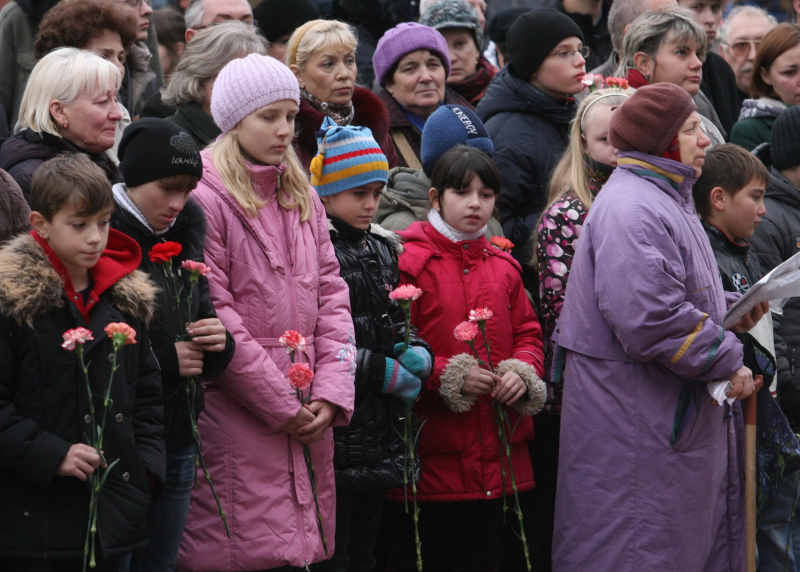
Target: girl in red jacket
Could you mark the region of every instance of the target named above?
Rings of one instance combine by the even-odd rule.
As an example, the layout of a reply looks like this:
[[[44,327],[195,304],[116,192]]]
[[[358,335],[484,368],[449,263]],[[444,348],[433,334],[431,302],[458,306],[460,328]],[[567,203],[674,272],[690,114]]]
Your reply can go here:
[[[425,570],[491,572],[498,570],[500,550],[500,532],[503,521],[502,499],[505,492],[509,508],[514,506],[513,491],[506,466],[505,491],[500,462],[501,448],[491,400],[500,402],[516,429],[511,440],[511,455],[518,491],[534,488],[533,472],[526,442],[533,439],[532,416],[543,407],[546,390],[540,377],[543,373],[543,346],[541,329],[522,284],[521,267],[509,254],[489,244],[483,237],[501,187],[499,171],[490,157],[477,149],[458,145],[441,156],[432,172],[431,209],[428,222],[417,222],[401,233],[406,251],[400,256],[401,283],[414,284],[425,292],[412,306],[412,320],[423,338],[430,341],[435,357],[433,373],[424,381],[415,412],[424,421],[419,448],[423,471],[416,491],[420,506],[419,531]],[[489,308],[494,316],[486,322],[486,334],[498,375],[479,367],[468,346],[454,337],[454,328],[468,319],[471,309]],[[416,571],[413,524],[410,517],[404,521],[392,551],[389,567],[398,572]],[[479,336],[476,347],[483,361],[490,362]],[[390,493],[390,500],[403,501],[402,489]],[[518,527],[513,511],[508,512],[509,522]]]

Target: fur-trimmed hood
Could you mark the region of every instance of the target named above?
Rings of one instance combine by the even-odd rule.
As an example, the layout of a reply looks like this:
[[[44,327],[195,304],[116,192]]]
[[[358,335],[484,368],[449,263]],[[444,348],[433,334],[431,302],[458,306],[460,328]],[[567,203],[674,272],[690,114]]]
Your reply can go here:
[[[20,324],[25,323],[31,325],[35,317],[49,312],[57,308],[63,307],[65,295],[64,283],[49,261],[47,255],[30,234],[23,234],[10,241],[0,251],[0,315],[14,319]],[[134,270],[115,283],[109,290],[112,305],[125,315],[148,324],[153,314],[153,302],[156,292],[155,287],[145,273]]]

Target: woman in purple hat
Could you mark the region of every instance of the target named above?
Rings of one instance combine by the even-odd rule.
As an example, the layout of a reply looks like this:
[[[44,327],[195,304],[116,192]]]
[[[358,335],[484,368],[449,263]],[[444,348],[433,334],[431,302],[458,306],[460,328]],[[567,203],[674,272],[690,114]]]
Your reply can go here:
[[[383,90],[379,95],[389,112],[390,131],[398,159],[398,166],[421,169],[421,133],[427,119],[441,104],[456,104],[472,109],[471,104],[447,87],[445,83],[450,73],[450,59],[446,40],[440,33],[432,28],[412,22],[401,24],[387,31],[378,43],[373,59],[376,80]]]

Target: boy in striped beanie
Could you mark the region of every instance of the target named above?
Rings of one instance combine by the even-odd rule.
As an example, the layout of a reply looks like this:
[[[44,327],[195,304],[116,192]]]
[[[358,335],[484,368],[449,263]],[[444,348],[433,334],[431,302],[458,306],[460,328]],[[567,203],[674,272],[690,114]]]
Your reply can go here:
[[[311,163],[311,179],[326,209],[329,231],[343,278],[348,285],[357,351],[355,381],[355,410],[351,426],[334,428],[334,464],[337,496],[336,549],[331,560],[314,565],[316,572],[329,572],[341,570],[366,570],[372,567],[372,548],[375,544],[386,490],[404,485],[402,469],[413,462],[405,457],[401,426],[396,421],[419,394],[423,379],[430,374],[433,360],[429,346],[412,329],[409,348],[405,347],[405,319],[400,306],[389,298],[389,293],[399,285],[398,253],[401,249],[398,236],[371,223],[379,205],[382,191],[388,179],[388,162],[368,128],[338,125],[326,118],[318,135],[318,153]]]

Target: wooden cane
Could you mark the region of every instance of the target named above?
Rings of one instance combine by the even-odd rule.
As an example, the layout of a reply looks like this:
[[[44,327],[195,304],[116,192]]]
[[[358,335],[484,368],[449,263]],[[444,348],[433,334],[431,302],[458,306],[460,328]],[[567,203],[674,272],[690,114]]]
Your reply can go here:
[[[763,376],[754,376],[755,389],[752,395],[744,400],[745,444],[745,490],[746,540],[746,572],[756,572],[756,432],[756,412],[757,394],[763,383]]]

